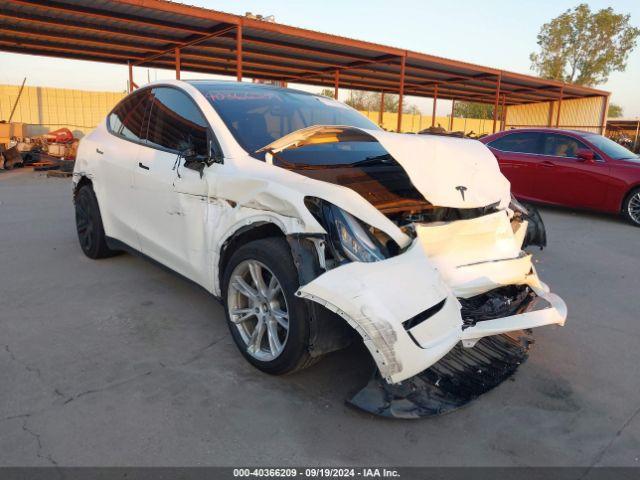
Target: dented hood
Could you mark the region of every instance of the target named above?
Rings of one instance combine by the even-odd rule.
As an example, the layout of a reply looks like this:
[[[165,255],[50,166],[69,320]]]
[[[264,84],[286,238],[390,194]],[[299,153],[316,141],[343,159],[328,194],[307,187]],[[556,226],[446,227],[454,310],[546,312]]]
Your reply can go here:
[[[313,144],[332,143],[355,141],[378,141],[407,173],[413,184],[430,203],[437,206],[456,208],[479,208],[498,203],[505,209],[510,203],[510,183],[501,173],[496,159],[486,146],[475,140],[426,135],[404,134],[346,126],[317,125],[298,130],[282,137],[259,150],[274,153]]]

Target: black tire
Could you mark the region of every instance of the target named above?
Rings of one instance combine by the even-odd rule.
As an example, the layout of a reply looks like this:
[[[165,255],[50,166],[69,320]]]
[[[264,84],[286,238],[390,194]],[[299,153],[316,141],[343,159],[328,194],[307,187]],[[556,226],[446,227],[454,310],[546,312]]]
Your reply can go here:
[[[622,213],[626,220],[631,224],[637,227],[640,227],[640,212],[638,204],[640,201],[640,188],[636,188],[628,194],[623,203]]]
[[[250,242],[244,245],[234,252],[226,266],[222,280],[222,295],[228,327],[238,348],[247,361],[263,372],[274,375],[280,375],[292,373],[303,369],[314,363],[315,359],[309,355],[309,312],[304,300],[296,297],[295,293],[299,286],[297,271],[294,265],[289,246],[283,238],[271,237]],[[228,300],[231,277],[236,267],[247,260],[257,261],[264,265],[276,278],[280,284],[287,305],[289,330],[282,352],[277,357],[270,361],[263,361],[256,358],[248,352],[248,346],[243,339],[238,327],[231,320],[229,304]]]
[[[76,224],[77,233],[81,248],[87,257],[94,259],[106,258],[119,253],[108,248],[97,199],[91,185],[86,185],[81,187],[76,194],[74,199]]]

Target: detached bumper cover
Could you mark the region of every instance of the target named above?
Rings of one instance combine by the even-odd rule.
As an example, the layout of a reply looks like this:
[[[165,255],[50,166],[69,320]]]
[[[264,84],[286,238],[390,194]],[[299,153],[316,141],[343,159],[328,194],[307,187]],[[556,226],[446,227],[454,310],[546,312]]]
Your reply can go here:
[[[298,290],[297,295],[319,303],[343,317],[362,337],[384,379],[391,384],[401,382],[429,368],[461,342],[468,347],[475,345],[481,338],[551,324],[564,325],[567,313],[566,306],[560,297],[551,293],[539,280],[531,264],[530,255],[521,255],[520,246],[503,211],[480,219],[452,222],[458,224],[466,223],[466,230],[452,224],[417,229],[418,237],[407,251],[393,258],[373,263],[351,263],[326,272]],[[465,329],[458,299],[488,291],[500,285],[528,285],[538,297],[523,313],[480,322]],[[473,263],[465,245],[457,245],[462,253],[458,258],[446,243],[451,236],[458,237],[457,243],[473,243],[474,257],[481,261]],[[481,232],[474,243],[469,237],[469,229]]]

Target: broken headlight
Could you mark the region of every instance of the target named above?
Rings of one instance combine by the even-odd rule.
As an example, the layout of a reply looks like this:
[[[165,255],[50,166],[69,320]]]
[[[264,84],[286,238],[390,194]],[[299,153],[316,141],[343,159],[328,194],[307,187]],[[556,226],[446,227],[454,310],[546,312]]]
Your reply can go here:
[[[387,234],[366,224],[342,209],[326,201],[312,197],[306,197],[305,202],[306,206],[328,233],[328,243],[335,260],[341,263],[345,261],[372,262],[379,261],[389,257],[395,243]]]

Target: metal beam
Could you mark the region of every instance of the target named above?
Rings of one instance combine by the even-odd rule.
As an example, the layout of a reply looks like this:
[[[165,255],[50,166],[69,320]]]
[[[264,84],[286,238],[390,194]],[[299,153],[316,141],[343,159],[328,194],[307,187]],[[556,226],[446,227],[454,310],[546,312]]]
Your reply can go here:
[[[339,88],[340,76],[340,70],[336,69],[334,75],[334,99],[338,99]]]
[[[241,83],[243,76],[243,27],[241,23],[237,25],[236,32],[236,80]]]
[[[144,58],[135,64],[138,65],[150,62],[170,53],[176,49],[174,48],[186,48],[200,43],[223,34],[235,28],[233,25],[224,25],[216,27],[216,28],[204,35],[202,35],[184,42],[174,43],[171,45],[166,47],[163,51]]]
[[[600,135],[604,135],[606,131],[606,121],[608,113],[609,99],[609,95],[602,97],[603,101],[603,106],[601,114],[600,131]]]
[[[133,66],[130,61],[129,63],[128,61],[128,74],[129,78],[128,89],[130,94],[132,92],[134,87],[132,86],[134,85],[133,78]]]
[[[80,4],[69,5],[55,1],[49,0],[44,1],[36,0],[2,0],[7,3],[31,8],[49,13],[54,12],[76,16],[80,14],[89,18],[104,21],[111,21],[115,20],[137,26],[150,26],[164,30],[171,30],[194,34],[206,34],[206,29],[199,28],[164,20],[156,20],[146,17],[140,17],[111,11],[107,11],[96,8],[84,6]]]
[[[498,115],[498,109],[500,96],[501,84],[501,75],[499,75],[497,80],[497,84],[495,98],[493,116],[493,123],[492,132],[494,133],[496,132],[496,128]]]
[[[374,58],[373,59],[361,60],[344,65],[335,68],[335,70],[342,71],[362,66],[381,63],[385,63],[398,60],[396,59],[398,58],[388,55]],[[293,81],[300,80],[304,78],[309,78],[330,73],[334,70],[332,67],[319,70],[309,70],[297,76],[286,79],[289,81]]]
[[[406,54],[401,57],[400,81],[399,90],[398,108],[397,129],[398,134],[401,130],[402,122],[402,115],[403,101],[405,82]]]
[[[559,93],[558,102],[558,106],[556,119],[556,123],[555,127],[557,128],[559,127],[561,111],[563,96],[564,87],[561,87]]]
[[[454,116],[455,108],[455,104],[456,100],[454,98],[452,101],[450,119],[449,126],[449,130],[452,131],[453,131]]]
[[[159,34],[146,34],[141,31],[134,31],[106,25],[101,25],[78,21],[74,21],[73,30],[106,35],[111,35],[116,34],[120,35],[152,42],[173,42],[181,40],[170,36]],[[6,12],[0,12],[0,18],[4,18],[35,25],[50,27],[63,27],[59,20],[49,17],[29,14],[22,12]]]
[[[434,127],[435,125],[436,111],[436,107],[438,96],[438,83],[436,83],[435,86],[434,94],[433,98],[432,119],[431,126]]]
[[[381,128],[383,126],[384,116],[383,118],[384,113],[385,99],[385,91],[381,90],[379,111],[378,122],[378,123]]]
[[[175,51],[175,58],[176,78],[178,80],[180,80],[181,66],[180,48],[176,48]]]

